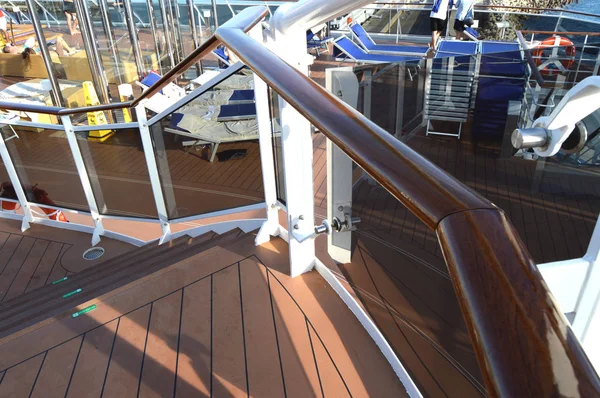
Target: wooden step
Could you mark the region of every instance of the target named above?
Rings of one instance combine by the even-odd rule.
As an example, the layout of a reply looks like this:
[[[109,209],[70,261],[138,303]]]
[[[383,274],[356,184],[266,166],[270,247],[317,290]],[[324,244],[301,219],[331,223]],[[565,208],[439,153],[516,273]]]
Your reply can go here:
[[[53,292],[62,291],[68,288],[73,282],[79,278],[98,278],[100,273],[105,273],[114,263],[118,264],[120,268],[129,266],[137,262],[141,262],[158,255],[163,252],[169,250],[176,245],[185,243],[190,237],[183,237],[160,246],[156,243],[152,243],[133,250],[121,256],[107,260],[92,267],[85,271],[84,276],[73,275],[59,285],[48,284],[26,294],[4,302],[0,306],[0,313],[10,317],[11,311],[15,311],[32,306],[44,301],[47,292]]]
[[[211,239],[214,234],[208,234],[197,238],[184,237],[160,246],[155,246],[151,249],[141,250],[135,250],[121,257],[116,258],[73,276],[66,281],[56,285],[47,285],[43,288],[29,293],[13,301],[9,308],[0,309],[0,319],[7,319],[13,317],[18,317],[20,312],[31,312],[32,308],[46,305],[45,303],[52,300],[63,300],[70,303],[74,298],[62,299],[63,295],[85,286],[89,289],[92,285],[97,286],[99,282],[104,283],[128,275],[135,275],[157,264],[168,265],[188,254],[188,250],[195,250],[198,245],[203,245]],[[4,322],[0,321],[0,331]]]
[[[47,285],[51,287],[36,290],[14,299],[11,307],[0,313],[0,339],[29,326],[66,311],[76,306],[128,284],[187,258],[217,246],[236,240],[243,231],[236,229],[215,237],[210,234],[195,238],[189,238],[179,239],[171,245],[165,249],[157,247],[151,250],[143,251],[144,259],[135,258],[129,253],[125,262],[119,262],[119,257],[108,262],[100,271],[96,267],[82,272],[57,285]],[[65,294],[75,291],[81,289],[79,293],[63,299]]]
[[[167,245],[149,252],[142,258],[132,259],[130,254],[127,262],[117,262],[109,266],[105,265],[101,271],[83,272],[58,285],[52,286],[56,289],[47,289],[44,293],[32,294],[34,301],[29,300],[23,305],[15,305],[0,315],[3,320],[0,324],[0,335],[3,335],[3,330],[11,325],[18,326],[18,322],[26,322],[30,316],[36,319],[40,317],[45,318],[44,311],[50,311],[57,301],[62,309],[68,309],[97,295],[128,283],[187,257],[207,249],[226,239],[231,235],[223,235],[211,243],[210,238],[213,236],[209,235],[193,239],[187,238],[179,240],[171,245]],[[65,299],[62,296],[79,288],[83,289],[81,293]],[[237,235],[238,231],[231,234]]]

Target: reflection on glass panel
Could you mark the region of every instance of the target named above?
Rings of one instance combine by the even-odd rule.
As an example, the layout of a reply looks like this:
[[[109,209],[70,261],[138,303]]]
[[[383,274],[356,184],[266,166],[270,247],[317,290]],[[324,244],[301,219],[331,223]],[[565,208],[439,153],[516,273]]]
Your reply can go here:
[[[151,131],[169,218],[174,219],[260,203],[264,201],[264,193],[259,148],[252,74],[243,69],[178,109],[152,126]]]
[[[354,13],[354,22],[361,23],[367,32],[380,33],[388,33],[391,31],[391,27],[395,21],[396,10],[368,8],[363,8],[358,13]]]
[[[359,93],[359,110],[406,144],[470,187],[476,190],[505,211],[519,232],[536,262],[542,263],[581,257],[586,250],[600,209],[600,191],[597,187],[599,154],[600,112],[595,113],[584,121],[588,132],[588,141],[582,149],[573,154],[562,152],[549,159],[539,158],[529,151],[517,151],[511,144],[511,134],[516,127],[529,127],[534,119],[550,112],[573,84],[575,70],[551,77],[544,75],[549,87],[530,91],[526,64],[518,50],[510,51],[511,43],[482,43],[480,56],[468,62],[451,57],[420,68],[414,73],[398,73],[402,65],[358,67],[354,71],[361,85]],[[355,193],[355,206],[362,206],[359,211],[367,222],[359,227],[378,235],[393,232],[408,251],[420,257],[425,253],[433,259],[442,257],[433,235],[421,228],[412,215],[392,201],[383,189],[375,190],[366,184]]]
[[[382,65],[356,69],[356,74],[359,81],[359,91],[358,106],[360,111],[381,127],[399,137],[421,126],[423,107],[424,103],[423,88],[425,81],[426,61],[416,61],[387,65]],[[377,99],[376,104],[371,100],[376,93]]]
[[[11,181],[3,161],[0,157],[0,211],[6,211],[12,213],[17,212],[20,208],[20,204],[11,201],[3,200],[4,199],[18,200]]]
[[[286,193],[283,158],[281,132],[281,127],[279,112],[279,95],[270,88],[269,87],[270,105],[270,112],[272,131],[272,137],[274,160],[274,165],[276,182],[277,198],[281,203],[286,204]]]
[[[77,210],[90,211],[88,206],[73,159],[67,139],[64,131],[38,129],[15,126],[10,127],[5,125],[2,129],[2,135],[28,200],[35,203]]]
[[[78,143],[90,178],[93,192],[101,214],[120,216],[150,218],[157,218],[157,212],[140,135],[137,129],[116,130],[113,135],[101,142],[89,137],[89,133],[77,132]]]
[[[38,1],[38,15],[43,25],[43,35],[50,51],[57,78],[70,81],[61,84],[61,90],[68,106],[85,106],[85,102],[73,100],[72,88],[62,86],[68,84],[76,84],[83,81],[93,81],[90,67],[89,54],[85,51],[79,26],[73,16],[77,14],[73,2],[58,3],[50,1]],[[29,57],[32,61],[31,66],[32,70],[36,68],[36,63],[43,65],[40,53]],[[30,41],[36,39],[31,25],[22,25],[29,26],[30,31],[26,36]],[[36,40],[34,47],[38,52],[39,44]],[[22,45],[27,46],[26,40]]]
[[[383,333],[424,396],[433,396],[454,390],[466,397],[486,396],[484,384],[447,268],[441,255],[436,235],[380,185],[365,176],[354,181],[352,215],[362,218],[353,235],[352,262],[339,265],[340,270],[367,311]],[[406,350],[407,345],[413,349]]]
[[[397,17],[396,21],[390,29],[392,33],[397,33],[405,35],[417,35],[428,36],[431,34],[430,27],[430,10],[404,10]]]

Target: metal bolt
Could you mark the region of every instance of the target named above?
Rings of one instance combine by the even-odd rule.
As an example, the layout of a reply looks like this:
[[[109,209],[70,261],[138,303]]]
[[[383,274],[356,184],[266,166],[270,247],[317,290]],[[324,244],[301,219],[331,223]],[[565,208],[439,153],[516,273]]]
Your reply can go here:
[[[299,218],[299,220],[304,220],[304,216],[302,215],[300,215]]]
[[[515,129],[511,137],[511,143],[515,149],[543,148],[548,145],[549,139],[547,130],[543,128],[529,128],[525,129]]]
[[[296,224],[292,227],[296,230],[300,229],[299,228],[298,224]]]
[[[343,206],[339,206],[338,209],[338,211],[343,211]]]

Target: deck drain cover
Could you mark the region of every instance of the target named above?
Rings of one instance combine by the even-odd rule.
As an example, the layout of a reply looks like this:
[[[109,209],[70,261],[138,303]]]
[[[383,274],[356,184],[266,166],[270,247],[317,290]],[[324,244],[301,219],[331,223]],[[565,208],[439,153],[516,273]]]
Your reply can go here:
[[[83,258],[86,260],[95,260],[101,257],[105,252],[105,250],[101,247],[94,247],[87,250],[83,253]]]

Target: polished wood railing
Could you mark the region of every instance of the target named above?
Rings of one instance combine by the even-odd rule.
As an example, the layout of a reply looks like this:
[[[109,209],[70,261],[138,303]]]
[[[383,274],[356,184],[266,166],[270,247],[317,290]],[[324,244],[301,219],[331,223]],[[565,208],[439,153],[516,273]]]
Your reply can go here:
[[[72,109],[0,102],[0,108],[60,115],[129,107],[154,94],[221,42],[227,46],[264,81],[429,227],[437,233],[449,271],[490,396],[513,397],[600,396],[600,380],[517,233],[503,211],[411,149],[288,64],[268,49],[245,34],[268,14],[267,8],[257,6],[246,9],[218,29],[211,38],[166,75],[140,98],[130,102]]]
[[[561,311],[557,305],[530,255],[504,212],[489,201],[443,171],[358,112],[345,104],[262,45],[245,34],[232,19],[215,32],[218,39],[230,49],[265,82],[429,227],[437,232],[448,268],[490,395],[511,397],[600,396],[600,380]],[[259,7],[244,10],[238,17],[252,19],[262,11]]]

